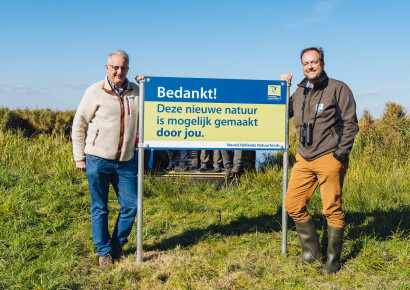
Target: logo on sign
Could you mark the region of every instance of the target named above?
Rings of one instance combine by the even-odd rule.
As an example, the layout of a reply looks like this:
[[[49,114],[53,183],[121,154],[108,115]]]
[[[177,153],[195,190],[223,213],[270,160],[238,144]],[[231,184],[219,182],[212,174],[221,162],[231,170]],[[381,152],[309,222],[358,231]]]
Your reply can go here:
[[[268,100],[274,100],[276,101],[281,99],[281,86],[279,85],[268,85]]]

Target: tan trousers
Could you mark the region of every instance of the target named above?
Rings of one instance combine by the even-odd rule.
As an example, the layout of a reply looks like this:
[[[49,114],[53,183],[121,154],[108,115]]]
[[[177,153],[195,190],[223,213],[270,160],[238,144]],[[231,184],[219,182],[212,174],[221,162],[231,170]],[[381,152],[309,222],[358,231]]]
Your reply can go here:
[[[213,150],[213,167],[220,167],[222,162],[221,151],[219,150]],[[209,163],[210,159],[210,150],[201,150],[200,157],[200,159],[201,163]]]
[[[341,207],[342,203],[342,194],[343,182],[348,166],[348,161],[343,164],[333,157],[333,152],[311,161],[307,161],[298,154],[296,156],[296,163],[293,167],[285,199],[285,208],[294,221],[305,221],[311,218],[306,207],[318,185],[320,186],[320,190],[322,202],[322,212],[326,217],[328,225],[335,227],[344,227],[344,214]]]

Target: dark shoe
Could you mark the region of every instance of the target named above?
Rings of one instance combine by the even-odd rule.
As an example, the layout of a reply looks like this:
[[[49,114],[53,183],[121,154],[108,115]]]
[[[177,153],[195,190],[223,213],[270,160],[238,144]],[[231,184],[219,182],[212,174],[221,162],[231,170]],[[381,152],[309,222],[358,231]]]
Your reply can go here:
[[[327,260],[325,265],[322,269],[322,274],[326,275],[334,273],[340,270],[341,266],[340,262],[340,258],[342,249],[344,227],[340,228],[334,227],[328,225],[328,239]]]
[[[221,172],[222,170],[219,166],[215,166],[217,167],[214,167],[214,171],[217,172]]]
[[[238,166],[234,166],[231,171],[232,176],[233,175],[236,175],[240,173],[241,172],[241,168]]]
[[[202,163],[199,169],[198,170],[202,172],[205,171],[207,171],[207,167],[206,163]]]
[[[310,220],[299,222],[295,221],[296,228],[302,247],[302,253],[300,259],[304,262],[310,263],[317,260],[321,260],[322,256],[321,254],[319,241],[317,233],[315,228],[313,219],[308,219]]]
[[[109,266],[113,264],[113,260],[112,255],[110,252],[101,257],[100,255],[99,260],[99,264],[101,268],[104,268]]]
[[[231,172],[232,168],[226,168],[225,171],[225,178],[232,177],[233,176]]]
[[[175,166],[175,164],[169,164],[166,169],[167,171],[171,171]]]
[[[113,261],[116,261],[121,262],[127,259],[126,255],[124,254],[123,247],[119,244],[115,243],[117,244],[112,244],[112,257]]]
[[[178,166],[174,168],[174,171],[187,171],[187,168],[184,166]]]

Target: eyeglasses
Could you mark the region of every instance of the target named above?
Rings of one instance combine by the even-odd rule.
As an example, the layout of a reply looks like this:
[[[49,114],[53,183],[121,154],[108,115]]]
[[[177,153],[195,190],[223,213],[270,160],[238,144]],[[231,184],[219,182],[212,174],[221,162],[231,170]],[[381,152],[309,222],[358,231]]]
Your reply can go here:
[[[129,69],[129,67],[117,66],[108,64],[108,66],[110,66],[113,70],[117,71],[121,68],[122,71],[124,71]]]

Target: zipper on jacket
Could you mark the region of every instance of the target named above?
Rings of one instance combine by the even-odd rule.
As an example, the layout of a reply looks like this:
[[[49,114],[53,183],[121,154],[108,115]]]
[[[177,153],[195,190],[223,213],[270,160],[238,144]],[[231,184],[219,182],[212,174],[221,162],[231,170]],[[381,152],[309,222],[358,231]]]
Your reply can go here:
[[[129,116],[130,114],[130,109],[129,100],[127,96],[126,98],[127,102],[128,114]]]
[[[121,112],[120,115],[120,137],[117,152],[116,159],[114,160],[118,161],[120,158],[122,152],[122,148],[124,140],[125,122],[125,116],[124,99],[122,99],[118,96],[117,96],[120,103]]]
[[[333,141],[334,141],[336,145],[338,145],[339,139],[339,138],[336,131],[334,127],[332,127],[331,129],[330,127],[331,137]]]
[[[311,106],[310,102],[311,104],[312,94],[313,96],[312,91],[309,92],[308,105],[308,115],[306,121],[306,123],[309,123],[310,119],[311,110]]]
[[[94,148],[95,144],[97,138],[99,134],[99,129],[97,129],[95,137],[93,141],[93,146]]]

